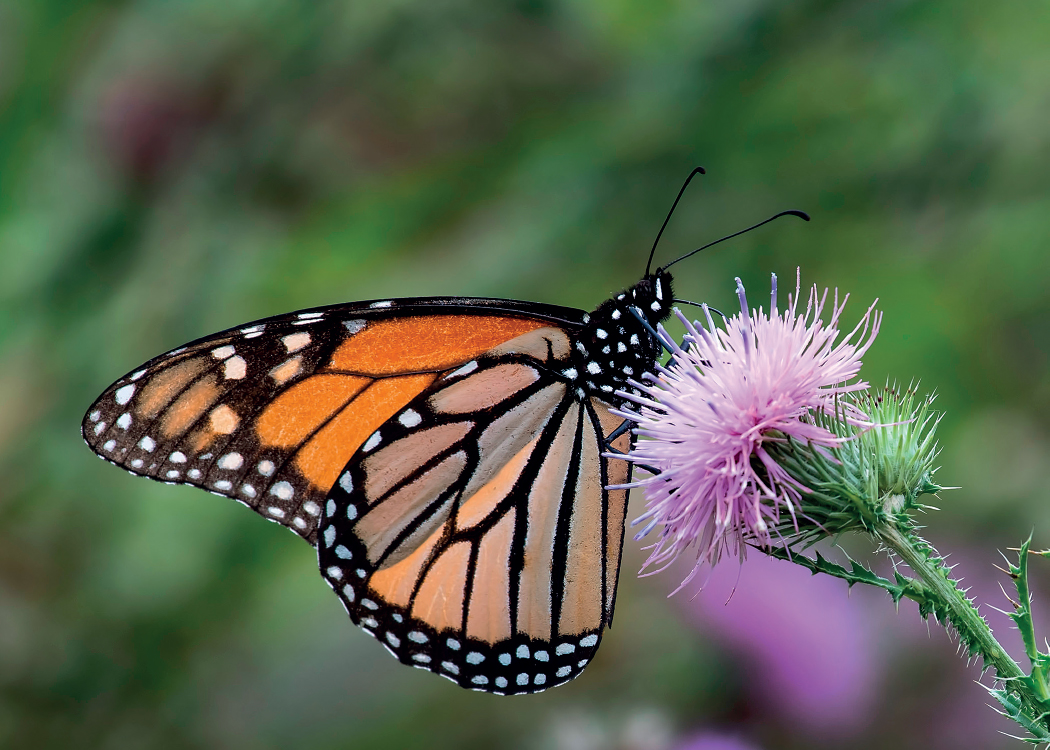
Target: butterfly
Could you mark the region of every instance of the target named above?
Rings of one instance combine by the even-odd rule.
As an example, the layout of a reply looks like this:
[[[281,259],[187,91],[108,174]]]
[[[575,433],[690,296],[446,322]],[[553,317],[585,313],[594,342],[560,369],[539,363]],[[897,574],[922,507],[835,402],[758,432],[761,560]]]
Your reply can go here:
[[[669,316],[674,302],[671,275],[664,266],[587,313],[574,308],[501,299],[440,297],[375,300],[303,310],[231,328],[160,355],[116,381],[90,406],[81,427],[86,442],[100,457],[133,473],[171,484],[188,484],[235,499],[315,545],[322,576],[339,597],[352,619],[403,663],[435,672],[466,688],[500,694],[535,693],[575,678],[590,662],[613,615],[625,524],[627,490],[631,467],[615,455],[629,450],[633,436],[613,413],[633,379],[653,370],[662,349],[654,328]]]

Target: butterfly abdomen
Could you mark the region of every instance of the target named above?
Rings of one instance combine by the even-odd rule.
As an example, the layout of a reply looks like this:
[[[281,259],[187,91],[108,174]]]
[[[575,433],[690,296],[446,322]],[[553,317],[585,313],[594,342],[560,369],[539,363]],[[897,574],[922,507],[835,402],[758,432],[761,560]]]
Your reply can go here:
[[[613,397],[616,390],[629,389],[628,379],[638,379],[644,372],[652,370],[661,350],[650,330],[670,315],[673,298],[670,273],[659,271],[604,302],[589,315],[584,328],[575,339],[571,360],[573,364],[564,373],[576,382],[578,397],[593,396],[608,402],[620,400]],[[644,317],[648,327],[637,318],[638,313]]]

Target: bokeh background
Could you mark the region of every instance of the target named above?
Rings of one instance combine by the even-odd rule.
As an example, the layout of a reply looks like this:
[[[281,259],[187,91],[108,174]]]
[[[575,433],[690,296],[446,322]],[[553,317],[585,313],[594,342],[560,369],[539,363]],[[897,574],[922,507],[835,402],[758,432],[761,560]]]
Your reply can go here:
[[[689,168],[702,163],[710,172],[689,191],[660,246],[665,260],[787,207],[806,209],[814,221],[782,220],[677,266],[678,293],[732,310],[734,275],[764,297],[770,271],[851,292],[850,321],[876,296],[887,317],[864,368],[870,381],[917,379],[939,394],[944,484],[959,485],[927,519],[929,537],[952,557],[980,600],[1003,607],[996,555],[1036,528],[1036,546],[1050,546],[1050,292],[1050,86],[1050,6],[1037,3],[941,2],[601,0],[395,0],[383,3],[274,0],[5,0],[0,12],[0,748],[548,748],[578,750],[1017,747],[945,633],[884,597],[759,559],[719,568],[705,590],[666,598],[684,570],[638,581],[639,544],[628,540],[615,624],[583,678],[540,696],[512,699],[469,693],[429,674],[400,667],[347,618],[316,572],[313,552],[296,537],[225,499],[130,477],[94,458],[77,435],[83,410],[110,381],[155,354],[224,327],[293,309],[364,298],[439,294],[501,296],[589,308],[638,278],[656,230]],[[1050,566],[1035,561],[1038,603],[1046,603]],[[986,606],[992,627],[1009,639],[1009,622]]]

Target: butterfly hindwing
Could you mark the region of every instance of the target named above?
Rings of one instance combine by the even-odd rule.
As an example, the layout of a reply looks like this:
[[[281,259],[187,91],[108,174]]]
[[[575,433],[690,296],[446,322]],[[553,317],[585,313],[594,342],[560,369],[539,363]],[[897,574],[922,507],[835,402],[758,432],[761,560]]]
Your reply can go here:
[[[318,547],[320,570],[343,602],[354,621],[377,638],[402,662],[437,672],[465,687],[506,694],[537,692],[576,677],[592,657],[612,614],[626,506],[626,491],[605,491],[604,486],[627,480],[627,462],[602,458],[604,437],[620,423],[601,401],[577,398],[571,385],[560,373],[571,344],[564,332],[549,328],[530,332],[440,376],[372,435],[351,458],[323,504]],[[625,449],[630,437],[622,435],[616,445]]]
[[[529,332],[578,327],[581,311],[500,300],[440,298],[367,302],[322,308],[270,318],[216,334],[157,357],[110,386],[89,409],[82,428],[85,440],[98,455],[132,472],[166,482],[190,484],[237,499],[268,518],[285,525],[313,543],[322,506],[339,473],[360,445],[442,374]]]

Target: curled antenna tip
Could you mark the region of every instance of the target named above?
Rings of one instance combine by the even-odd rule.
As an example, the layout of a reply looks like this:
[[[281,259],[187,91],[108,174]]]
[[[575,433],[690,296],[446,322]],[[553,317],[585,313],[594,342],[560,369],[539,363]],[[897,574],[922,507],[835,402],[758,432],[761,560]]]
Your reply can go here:
[[[788,210],[783,213],[796,216],[808,222],[811,218],[806,212],[799,210]]]

